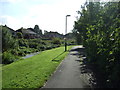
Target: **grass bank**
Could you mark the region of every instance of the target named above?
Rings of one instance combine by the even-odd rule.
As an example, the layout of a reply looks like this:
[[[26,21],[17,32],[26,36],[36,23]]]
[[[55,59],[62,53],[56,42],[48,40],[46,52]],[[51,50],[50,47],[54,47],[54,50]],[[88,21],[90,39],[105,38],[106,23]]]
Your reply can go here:
[[[11,64],[4,66],[3,65],[2,72],[2,87],[5,88],[38,88],[43,86],[46,81],[47,80],[48,80],[50,76],[54,71],[61,61],[62,60],[63,60],[68,53],[69,52],[64,52],[64,47],[61,47],[57,48],[49,50],[44,51],[41,53],[32,57],[26,59],[20,60]],[[68,49],[70,49],[74,46],[68,46]],[[56,60],[53,60],[54,59]]]

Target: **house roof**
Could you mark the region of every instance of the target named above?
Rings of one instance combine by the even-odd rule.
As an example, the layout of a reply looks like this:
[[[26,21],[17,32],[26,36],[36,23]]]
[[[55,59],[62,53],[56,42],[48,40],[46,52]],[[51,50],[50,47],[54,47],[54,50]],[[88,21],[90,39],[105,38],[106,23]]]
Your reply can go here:
[[[20,32],[24,34],[34,34],[34,35],[38,34],[29,29],[20,29],[15,32]]]
[[[22,33],[29,34],[36,34],[36,33],[28,29],[24,29],[23,28]]]

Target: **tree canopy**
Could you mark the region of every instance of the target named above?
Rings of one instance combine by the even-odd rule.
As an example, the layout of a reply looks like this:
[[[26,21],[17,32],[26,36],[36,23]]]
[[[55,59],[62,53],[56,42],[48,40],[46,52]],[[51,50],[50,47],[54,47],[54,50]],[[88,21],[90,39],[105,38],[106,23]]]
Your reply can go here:
[[[120,34],[120,2],[109,2],[105,3],[95,2],[88,2],[83,6],[82,7],[82,11],[79,11],[80,18],[75,23],[73,32],[79,32],[75,34],[79,35],[76,37],[82,39],[82,42],[86,49],[87,54],[88,62],[95,66],[96,70],[99,71],[99,76],[100,74],[102,78],[98,81],[102,83],[101,87],[120,87],[120,77],[119,79],[120,73]]]
[[[3,52],[8,50],[11,49],[18,47],[17,41],[13,38],[11,33],[10,32],[9,27],[8,29],[5,25],[4,27],[2,26],[1,25],[2,29],[2,50]]]
[[[37,24],[36,26],[35,24],[34,28],[34,32],[39,33],[37,34],[42,35],[42,31]]]

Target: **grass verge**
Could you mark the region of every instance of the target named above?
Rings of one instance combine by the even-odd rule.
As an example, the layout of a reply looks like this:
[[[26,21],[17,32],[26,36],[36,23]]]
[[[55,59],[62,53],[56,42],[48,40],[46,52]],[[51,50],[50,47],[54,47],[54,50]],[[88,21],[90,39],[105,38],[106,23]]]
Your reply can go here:
[[[69,52],[64,52],[64,47],[60,47],[58,48],[57,48],[50,50],[43,51],[43,52],[39,54],[29,58],[21,60],[18,61],[8,65],[2,67],[2,88],[38,88],[43,86],[46,81],[47,80],[48,80],[50,76],[54,71],[59,64],[65,57],[68,53]],[[68,46],[68,49],[70,49],[74,46]],[[54,59],[56,60],[53,60]]]

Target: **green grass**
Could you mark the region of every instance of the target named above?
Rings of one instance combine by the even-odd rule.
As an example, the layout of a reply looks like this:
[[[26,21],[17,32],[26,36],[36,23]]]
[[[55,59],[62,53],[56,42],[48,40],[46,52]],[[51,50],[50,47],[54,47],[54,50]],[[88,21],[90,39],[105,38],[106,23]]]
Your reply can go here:
[[[5,88],[38,88],[43,86],[45,82],[49,79],[50,75],[54,72],[56,68],[59,64],[65,57],[68,53],[69,52],[64,52],[64,47],[61,47],[57,48],[49,50],[44,51],[41,53],[32,57],[22,60],[20,60],[11,64],[7,65],[2,67],[2,87]],[[54,58],[57,57],[57,58],[55,59],[59,61],[54,61],[53,58]],[[72,46],[68,46],[68,49],[72,48]],[[64,53],[61,55],[59,54]]]

